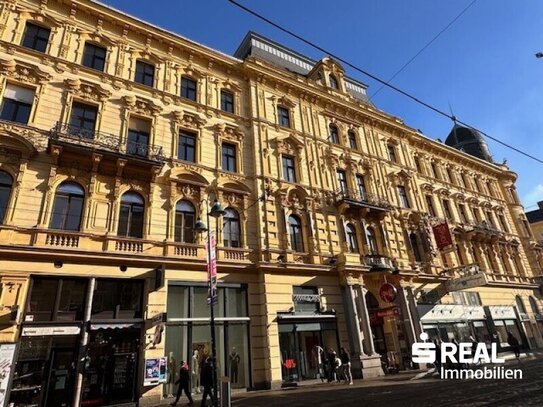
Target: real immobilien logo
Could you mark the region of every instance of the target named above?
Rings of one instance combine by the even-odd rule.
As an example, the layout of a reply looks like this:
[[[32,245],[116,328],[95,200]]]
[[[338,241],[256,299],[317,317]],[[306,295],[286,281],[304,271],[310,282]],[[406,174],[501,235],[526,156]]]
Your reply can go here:
[[[417,342],[412,345],[412,358],[413,362],[423,364],[430,363],[440,367],[439,371],[441,379],[523,379],[523,372],[519,369],[507,369],[503,366],[483,366],[482,368],[472,369],[466,368],[467,365],[475,365],[480,363],[487,364],[491,363],[496,364],[503,364],[506,360],[497,356],[497,343],[492,343],[490,347],[490,352],[485,343],[477,343],[475,349],[473,349],[474,344],[463,342],[458,343],[446,342],[441,342],[439,350],[434,342],[427,342],[428,338],[428,334],[424,332],[420,334],[420,339],[424,342]],[[447,366],[460,366],[463,368],[444,368]],[[436,364],[436,358],[439,353],[440,359]]]

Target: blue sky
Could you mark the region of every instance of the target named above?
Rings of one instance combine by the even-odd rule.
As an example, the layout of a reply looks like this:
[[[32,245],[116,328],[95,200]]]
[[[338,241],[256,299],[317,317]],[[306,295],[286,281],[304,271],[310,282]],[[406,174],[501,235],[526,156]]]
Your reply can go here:
[[[534,52],[543,51],[543,1],[478,0],[467,12],[393,81],[395,85],[448,112],[450,103],[456,116],[489,134],[543,159],[543,114],[543,59],[535,59]],[[239,0],[244,4],[289,28],[354,64],[386,80],[473,0],[336,0],[332,2],[319,0],[288,0],[261,1]],[[229,54],[233,53],[248,30],[253,30],[315,59],[320,59],[323,55],[247,14],[225,0],[190,1],[186,0],[158,0],[154,2],[127,0],[101,0],[113,7]],[[421,129],[428,137],[445,139],[452,126],[451,122],[384,88],[374,99],[374,103],[384,111],[404,119],[409,126]],[[489,146],[496,162],[507,158],[510,168],[519,174],[517,185],[524,206],[531,211],[538,200],[543,200],[543,166],[489,140]],[[368,84],[371,96],[380,86],[361,74],[347,70],[348,74]]]

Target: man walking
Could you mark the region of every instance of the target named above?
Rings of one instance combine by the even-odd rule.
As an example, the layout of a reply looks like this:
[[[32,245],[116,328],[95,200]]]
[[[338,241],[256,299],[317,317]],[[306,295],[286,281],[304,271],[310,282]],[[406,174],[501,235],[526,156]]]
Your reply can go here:
[[[520,357],[520,347],[519,340],[515,337],[511,331],[507,331],[507,342],[514,352],[517,359]]]
[[[201,371],[201,376],[200,383],[204,388],[202,396],[201,407],[205,407],[206,405],[207,398],[208,394],[213,404],[214,399],[213,392],[213,370],[211,357],[208,356],[205,361]]]
[[[189,401],[188,405],[193,405],[193,400],[191,396],[189,385],[190,381],[189,368],[188,364],[184,361],[182,361],[179,375],[179,379],[174,383],[179,385],[178,388],[176,398],[170,405],[175,407],[181,396],[183,391],[187,397]]]
[[[346,383],[350,384],[348,385],[353,385],[352,375],[351,368],[351,363],[349,353],[342,347],[340,350],[340,358],[342,365],[341,364],[342,370],[342,376]]]

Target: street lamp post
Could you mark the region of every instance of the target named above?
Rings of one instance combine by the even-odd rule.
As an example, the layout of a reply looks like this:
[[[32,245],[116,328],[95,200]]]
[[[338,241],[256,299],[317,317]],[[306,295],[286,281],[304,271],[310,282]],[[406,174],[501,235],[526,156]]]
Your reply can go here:
[[[216,275],[212,276],[211,253],[211,234],[208,228],[210,227],[210,216],[216,218],[215,242],[214,249],[216,253],[216,241],[218,238],[218,228],[219,218],[226,213],[216,198],[211,209],[209,209],[209,202],[204,198],[201,203],[205,202],[206,206],[206,214],[207,226],[202,222],[201,218],[198,218],[194,228],[197,233],[202,233],[207,231],[207,254],[208,276],[208,285],[210,313],[211,339],[212,365],[213,377],[213,393],[212,402],[214,407],[217,407],[218,396],[217,385],[218,385],[217,370],[216,340],[215,329],[214,306],[217,293],[215,292],[216,288]]]

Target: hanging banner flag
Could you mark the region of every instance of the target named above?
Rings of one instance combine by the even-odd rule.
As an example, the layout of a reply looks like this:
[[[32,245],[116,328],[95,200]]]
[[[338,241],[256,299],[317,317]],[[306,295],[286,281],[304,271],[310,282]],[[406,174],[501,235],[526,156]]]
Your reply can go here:
[[[212,232],[209,237],[209,246],[210,251],[209,255],[208,274],[209,287],[208,304],[210,304],[217,301],[217,269],[216,246],[216,237]]]
[[[451,248],[453,244],[452,236],[447,222],[444,222],[433,225],[432,228],[433,232],[437,246],[440,251],[444,251]]]

